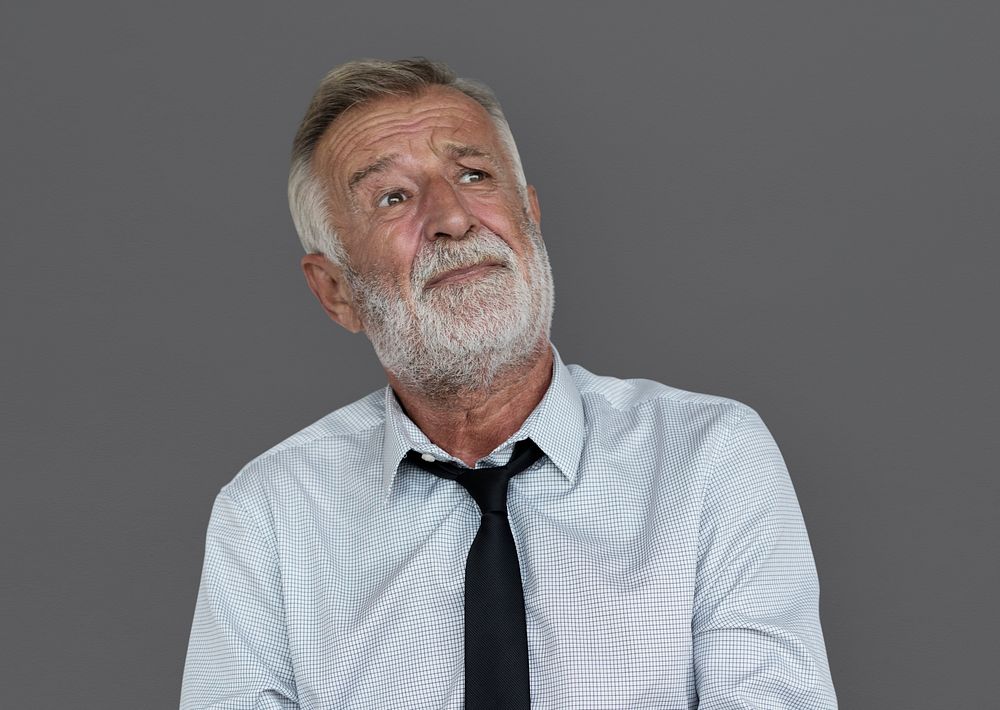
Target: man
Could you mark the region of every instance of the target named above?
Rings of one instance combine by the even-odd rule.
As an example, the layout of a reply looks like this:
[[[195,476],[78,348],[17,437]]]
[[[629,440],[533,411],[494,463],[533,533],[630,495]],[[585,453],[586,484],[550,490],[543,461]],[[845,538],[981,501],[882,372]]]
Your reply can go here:
[[[683,391],[645,380],[616,380],[564,365],[549,341],[553,290],[536,193],[525,181],[511,132],[491,91],[426,60],[350,62],[329,73],[316,93],[295,139],[289,190],[292,213],[307,253],[301,262],[307,283],[331,319],[351,331],[368,335],[390,385],[329,415],[253,460],[218,495],[209,525],[205,564],[184,675],[181,708],[763,708],[835,708],[818,613],[818,585],[809,542],[783,459],[756,411],[733,400]]]

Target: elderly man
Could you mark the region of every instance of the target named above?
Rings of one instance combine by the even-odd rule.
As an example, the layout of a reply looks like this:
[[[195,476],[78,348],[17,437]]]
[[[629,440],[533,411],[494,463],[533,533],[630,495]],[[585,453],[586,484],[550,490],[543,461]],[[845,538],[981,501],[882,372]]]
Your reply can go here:
[[[549,341],[553,288],[535,190],[526,183],[512,135],[492,91],[428,60],[350,62],[329,73],[316,93],[295,139],[289,190],[292,213],[307,253],[301,264],[309,286],[332,321],[368,337],[388,377],[388,386],[317,421],[252,461],[218,494],[209,524],[205,562],[184,675],[181,708],[788,708],[836,708],[818,616],[818,582],[807,535],[784,461],[756,411],[731,399],[687,392],[646,380],[618,380],[564,364]]]

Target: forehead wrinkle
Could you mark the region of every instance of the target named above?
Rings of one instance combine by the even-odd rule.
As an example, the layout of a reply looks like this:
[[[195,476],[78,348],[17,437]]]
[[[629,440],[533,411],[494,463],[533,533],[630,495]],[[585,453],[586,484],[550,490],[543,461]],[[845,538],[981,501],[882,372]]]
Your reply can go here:
[[[378,104],[372,105],[364,105],[353,107],[331,124],[320,140],[316,153],[325,153],[327,158],[333,160],[346,150],[350,153],[370,148],[374,144],[401,132],[405,132],[420,123],[421,119],[404,115],[412,112]],[[425,109],[420,113],[427,113],[430,109]]]
[[[347,188],[345,197],[353,204],[357,187],[369,176],[394,167],[402,157],[398,146],[408,141],[408,134],[415,138],[423,133],[432,152],[457,148],[462,154],[471,155],[473,150],[479,151],[499,172],[505,172],[507,149],[490,116],[477,102],[452,89],[434,87],[415,96],[391,97],[351,107],[330,125],[313,156],[313,164],[317,170]],[[397,162],[385,165],[378,164],[388,150]],[[360,166],[351,172],[352,163]],[[471,132],[466,140],[462,133]],[[481,144],[485,138],[486,148]]]
[[[368,112],[360,112],[350,120],[338,124],[334,132],[344,134],[344,141],[358,143],[357,147],[363,149],[370,148],[372,144],[391,139],[401,134],[414,133],[424,130],[458,132],[468,123],[476,119],[467,115],[467,111],[456,107],[435,105],[422,107],[406,106],[399,108],[391,104],[371,108]]]
[[[349,188],[356,185],[367,175],[358,175],[372,167],[371,172],[381,172],[392,165],[382,163],[383,156],[377,154],[392,144],[400,141],[409,142],[411,136],[429,130],[432,136],[442,130],[451,135],[461,130],[461,122],[451,120],[437,108],[423,109],[415,116],[401,116],[399,112],[391,111],[382,116],[360,115],[351,121],[336,125],[325,138],[324,144],[314,157],[331,166],[350,164],[353,156],[367,154],[376,156],[375,160],[352,172],[348,178]],[[388,156],[398,160],[399,153],[392,153]]]

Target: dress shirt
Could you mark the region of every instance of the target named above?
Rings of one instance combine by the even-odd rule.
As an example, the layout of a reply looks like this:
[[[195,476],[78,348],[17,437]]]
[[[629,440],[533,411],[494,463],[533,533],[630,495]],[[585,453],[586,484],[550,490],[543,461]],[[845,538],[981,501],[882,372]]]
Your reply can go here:
[[[647,380],[604,377],[562,362],[554,348],[553,374],[546,393],[519,430],[476,466],[504,466],[516,441],[531,437],[546,455],[509,483],[508,508],[524,581],[532,708],[604,708],[813,710],[837,708],[818,613],[818,581],[807,533],[783,457],[756,411],[732,399],[689,392]],[[183,679],[181,708],[411,709],[463,707],[463,611],[466,556],[481,521],[478,506],[459,484],[425,472],[403,458],[410,449],[456,462],[422,433],[387,387],[324,417],[253,460],[217,495],[208,528],[205,559]]]

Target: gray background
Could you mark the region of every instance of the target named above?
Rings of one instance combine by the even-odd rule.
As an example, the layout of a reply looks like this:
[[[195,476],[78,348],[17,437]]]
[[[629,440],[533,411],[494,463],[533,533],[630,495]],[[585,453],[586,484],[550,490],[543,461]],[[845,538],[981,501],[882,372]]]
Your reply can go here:
[[[330,66],[356,56],[432,56],[492,85],[503,101],[540,202],[558,290],[554,339],[564,358],[599,373],[656,379],[678,387],[737,398],[758,409],[785,455],[807,521],[822,584],[821,610],[834,680],[843,708],[995,708],[998,653],[997,317],[1000,214],[1000,12],[996,3],[623,3],[591,11],[577,4],[279,3],[60,3],[0,10],[2,65],[2,430],[0,704],[10,708],[176,708],[212,497],[244,463],[293,432],[385,382],[366,341],[331,324],[304,285],[284,195],[289,142],[315,84]]]

